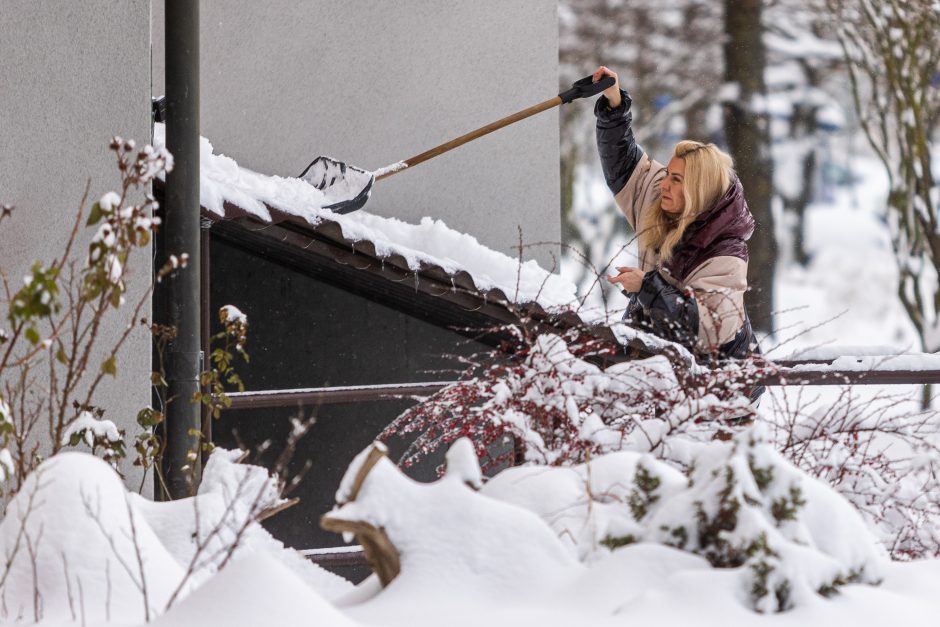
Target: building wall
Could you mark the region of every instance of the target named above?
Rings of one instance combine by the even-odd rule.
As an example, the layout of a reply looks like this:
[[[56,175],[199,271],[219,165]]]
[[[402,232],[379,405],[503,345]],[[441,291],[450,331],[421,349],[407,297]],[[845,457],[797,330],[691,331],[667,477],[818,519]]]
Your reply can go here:
[[[558,81],[556,0],[351,0],[344,2],[317,0],[272,0],[265,2],[215,0],[201,4],[201,132],[222,152],[247,167],[269,174],[298,175],[315,156],[325,154],[367,169],[376,169],[409,157],[555,95]],[[560,240],[557,109],[504,129],[376,184],[366,210],[415,222],[426,216],[442,219],[453,228],[473,234],[487,246],[516,256],[520,226],[525,243],[555,242],[527,249],[524,254],[550,268]],[[163,91],[162,57],[163,0],[154,0],[154,91]]]
[[[62,251],[86,185],[89,181],[91,201],[120,185],[116,166],[108,144],[114,134],[148,143],[150,136],[150,0],[83,0],[79,3],[56,0],[3,0],[0,14],[0,201],[18,207],[12,218],[0,225],[0,266],[16,286],[34,259],[49,263]],[[105,416],[135,434],[135,415],[142,406],[149,404],[150,336],[143,328],[134,332],[121,355],[117,380],[106,380],[97,401],[107,409]],[[137,256],[129,286],[128,303],[136,302],[146,286],[151,270],[149,256],[144,252]],[[124,327],[115,324],[106,329],[101,344],[112,344]],[[77,251],[84,250],[91,233],[82,233]],[[128,485],[138,485],[139,477],[129,468]],[[4,314],[9,303],[3,302]]]

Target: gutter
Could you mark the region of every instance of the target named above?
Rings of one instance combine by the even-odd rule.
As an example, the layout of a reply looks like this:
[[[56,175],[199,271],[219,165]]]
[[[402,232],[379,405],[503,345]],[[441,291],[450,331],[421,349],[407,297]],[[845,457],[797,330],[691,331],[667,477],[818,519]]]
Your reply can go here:
[[[162,462],[165,485],[172,500],[190,496],[198,486],[201,476],[198,432],[201,426],[200,405],[192,402],[193,394],[199,390],[199,374],[202,368],[200,332],[200,240],[199,95],[199,2],[191,0],[165,0],[166,146],[174,158],[174,168],[166,176],[162,249],[163,255],[187,253],[191,261],[185,270],[174,273],[157,286],[159,291],[155,296],[155,316],[161,323],[176,327],[176,338],[168,345],[166,357],[166,378],[168,385],[166,419],[163,426],[164,450]],[[165,498],[159,487],[155,486],[156,498]]]

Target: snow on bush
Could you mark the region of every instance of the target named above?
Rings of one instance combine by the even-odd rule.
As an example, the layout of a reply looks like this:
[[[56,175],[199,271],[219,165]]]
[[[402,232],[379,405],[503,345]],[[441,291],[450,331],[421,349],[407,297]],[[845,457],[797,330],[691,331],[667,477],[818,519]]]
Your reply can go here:
[[[521,467],[504,470],[486,484],[481,493],[528,508],[541,516],[582,560],[595,561],[614,548],[641,542],[657,542],[701,555],[714,567],[736,569],[740,573],[739,592],[757,612],[783,611],[809,601],[816,594],[830,596],[848,582],[879,583],[887,555],[854,508],[831,488],[796,469],[765,441],[759,427],[741,433],[729,442],[715,441],[697,446],[686,476],[650,455],[626,452],[608,454],[581,465],[564,468]]]
[[[64,452],[51,457],[31,473],[8,506],[0,528],[0,554],[7,560],[0,573],[0,620],[108,622],[137,623],[157,617],[200,586],[233,559],[259,554],[272,558],[322,596],[333,597],[351,588],[349,583],[320,569],[270,536],[257,521],[260,514],[280,502],[277,481],[263,468],[235,463],[243,453],[216,449],[206,467],[204,480],[196,497],[170,502],[151,502],[127,491],[117,473],[102,460],[86,453]]]
[[[920,409],[919,401],[893,394],[880,393],[867,400],[858,399],[850,389],[845,389],[835,401],[808,411],[801,406],[789,407],[780,403],[775,412],[772,437],[782,454],[807,473],[831,485],[860,511],[874,528],[894,559],[905,560],[940,556],[940,463],[940,425],[935,411]]]
[[[100,449],[103,458],[116,466],[118,459],[125,456],[123,434],[112,421],[95,417],[92,413],[86,410],[81,412],[77,418],[64,430],[61,441],[62,446],[75,446],[83,442],[90,448],[93,454],[98,453]]]
[[[419,434],[401,459],[406,468],[431,451],[462,437],[470,437],[486,470],[507,462],[553,465],[579,463],[597,455],[625,449],[647,452],[686,463],[685,441],[707,441],[715,435],[716,426],[731,431],[754,415],[745,394],[762,364],[746,361],[707,370],[693,365],[685,366],[662,356],[622,362],[603,369],[591,361],[617,349],[573,331],[565,335],[541,334],[506,360],[497,356],[473,367],[458,384],[447,387],[398,417],[379,437],[385,441],[393,435]]]
[[[3,554],[9,559],[1,578],[3,619],[98,622],[103,621],[139,622],[150,618],[165,605],[177,583],[183,579],[184,572],[137,511],[128,502],[126,489],[115,471],[100,459],[84,453],[62,452],[44,462],[28,476],[22,487],[8,505],[0,530]]]
[[[437,483],[419,484],[407,478],[383,455],[370,469],[368,449],[349,468],[337,496],[341,505],[326,517],[383,530],[398,553],[401,566],[391,598],[407,593],[427,596],[457,588],[490,597],[521,596],[565,580],[583,574],[575,562],[600,563],[615,548],[644,542],[664,545],[699,555],[715,568],[735,571],[737,598],[757,612],[780,612],[838,592],[846,583],[880,583],[888,556],[856,511],[833,490],[790,465],[763,439],[761,427],[754,427],[729,440],[698,444],[685,474],[648,454],[629,452],[608,453],[583,464],[565,467],[525,466],[505,469],[475,492],[480,476],[469,440],[458,440],[448,453],[447,471]],[[526,509],[539,518],[523,516]]]
[[[485,495],[526,508],[539,515],[553,530],[559,538],[579,560],[590,563],[609,553],[609,539],[640,538],[644,529],[640,523],[648,510],[650,501],[667,499],[687,488],[688,480],[683,473],[647,454],[623,451],[598,456],[585,463],[568,466],[550,467],[531,465],[519,466],[503,470],[486,482],[481,491]]]
[[[356,491],[353,487],[368,456],[369,448],[355,459],[347,471],[337,494],[339,505],[324,518],[382,529],[400,556],[400,573],[384,598],[434,598],[438,595],[450,596],[456,591],[468,596],[503,600],[530,597],[547,586],[557,585],[581,569],[578,563],[541,519],[528,510],[479,495],[470,485],[481,476],[471,448],[458,442],[448,464],[448,470],[439,481],[428,484],[419,483],[405,476],[397,466],[383,455],[368,472]]]
[[[10,407],[0,395],[0,448],[0,481],[0,485],[15,477],[15,463],[8,447],[10,443],[10,437],[14,432],[15,428]],[[0,495],[6,491],[0,487]]]
[[[745,396],[760,375],[774,366],[756,359],[713,364],[706,369],[664,346],[664,355],[614,364],[604,368],[597,364],[614,349],[574,331],[563,335],[545,334],[519,342],[521,347],[509,356],[492,355],[470,367],[460,382],[446,388],[403,413],[379,437],[386,441],[394,435],[413,438],[400,463],[406,468],[430,452],[461,437],[470,437],[486,470],[513,464],[564,465],[578,464],[618,450],[650,453],[684,471],[689,466],[699,444],[718,438],[726,439],[745,428],[756,415]],[[799,469],[830,484],[863,514],[896,560],[940,555],[940,444],[936,412],[898,408],[897,399],[887,397],[860,404],[847,394],[843,400],[807,416],[800,405],[775,408],[775,422],[769,426],[768,441]]]
[[[717,567],[745,567],[749,597],[758,611],[782,611],[807,600],[813,592],[827,596],[849,582],[879,583],[886,553],[855,510],[831,488],[806,476],[786,461],[762,438],[759,428],[738,435],[731,443],[714,442],[700,450],[689,469],[689,488],[658,505],[652,499],[643,537],[701,554]],[[643,483],[637,482],[637,490],[642,494]]]

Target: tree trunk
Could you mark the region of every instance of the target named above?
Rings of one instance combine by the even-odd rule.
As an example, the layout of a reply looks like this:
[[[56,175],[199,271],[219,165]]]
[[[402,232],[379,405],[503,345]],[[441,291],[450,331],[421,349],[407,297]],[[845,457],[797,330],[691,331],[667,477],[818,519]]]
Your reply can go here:
[[[724,0],[724,19],[726,42],[724,47],[725,81],[739,85],[739,90],[735,97],[724,103],[724,124],[726,140],[757,225],[755,232],[749,243],[750,257],[748,279],[751,290],[747,298],[749,315],[755,329],[767,333],[773,333],[773,282],[777,251],[771,207],[772,191],[772,166],[768,122],[764,105],[766,90],[764,81],[765,53],[762,37],[761,0]]]

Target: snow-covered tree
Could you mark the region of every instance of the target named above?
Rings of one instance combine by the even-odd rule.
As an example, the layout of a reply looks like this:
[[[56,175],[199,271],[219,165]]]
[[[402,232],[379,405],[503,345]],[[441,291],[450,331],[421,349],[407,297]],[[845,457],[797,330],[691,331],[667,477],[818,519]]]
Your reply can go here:
[[[841,68],[842,52],[838,43],[826,27],[826,20],[813,0],[777,0],[766,7],[764,44],[767,50],[767,68],[765,74],[768,92],[767,99],[774,166],[774,187],[783,209],[783,228],[778,228],[778,235],[788,234],[779,241],[781,262],[793,261],[805,266],[810,260],[805,245],[804,221],[806,210],[821,192],[818,183],[832,137],[845,128],[845,113],[838,97],[845,75]]]
[[[772,210],[773,186],[773,165],[770,148],[770,133],[766,100],[766,52],[763,39],[764,31],[762,0],[724,0],[724,76],[726,83],[721,99],[724,122],[724,136],[737,173],[746,192],[749,207],[754,215],[756,227],[749,244],[748,285],[751,291],[747,298],[749,316],[756,330],[768,333],[774,332],[774,276],[776,268],[777,251]]]
[[[940,113],[940,4],[924,0],[825,0],[831,15],[830,27],[842,47],[859,122],[869,144],[884,166],[889,178],[888,217],[899,273],[898,295],[921,340],[923,349],[930,352],[940,350],[940,284],[937,279],[940,266],[940,189],[937,185],[935,167],[936,136]]]

